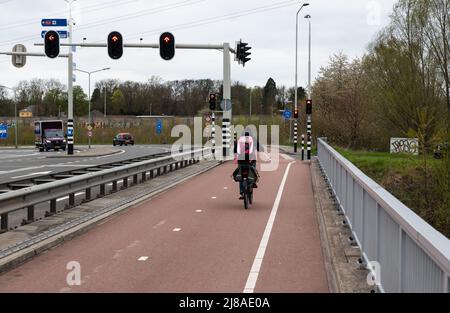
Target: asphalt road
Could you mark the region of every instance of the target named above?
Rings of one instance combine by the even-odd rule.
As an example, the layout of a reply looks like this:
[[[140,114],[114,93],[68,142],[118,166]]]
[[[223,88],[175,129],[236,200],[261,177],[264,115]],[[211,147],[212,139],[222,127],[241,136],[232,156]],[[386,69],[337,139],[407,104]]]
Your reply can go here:
[[[0,150],[0,184],[12,181],[32,178],[36,176],[51,174],[73,170],[89,166],[121,161],[128,159],[146,156],[152,154],[170,151],[170,146],[142,145],[137,145],[133,146],[127,146],[117,147],[118,150],[123,150],[118,153],[111,155],[94,157],[60,158],[47,158],[47,156],[64,156],[65,152],[40,152],[36,149]],[[111,148],[111,146],[103,146],[106,148]]]
[[[309,165],[283,155],[278,170],[271,172],[261,172],[259,188],[255,190],[254,203],[248,211],[243,208],[243,202],[238,199],[237,185],[230,177],[235,166],[230,162],[189,180],[166,192],[127,211],[120,215],[0,276],[0,292],[235,292],[327,292],[328,288],[312,189]],[[72,261],[79,262],[81,285],[69,285],[67,281],[77,277],[73,272]]]

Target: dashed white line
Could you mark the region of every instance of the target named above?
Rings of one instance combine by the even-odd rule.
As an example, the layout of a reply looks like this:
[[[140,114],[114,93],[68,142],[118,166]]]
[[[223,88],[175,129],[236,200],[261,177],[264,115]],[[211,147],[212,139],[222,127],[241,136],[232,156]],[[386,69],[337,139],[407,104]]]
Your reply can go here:
[[[173,232],[180,232],[181,230],[181,228],[175,228],[174,227]]]
[[[142,256],[138,258],[138,261],[147,261],[149,257],[147,256]]]

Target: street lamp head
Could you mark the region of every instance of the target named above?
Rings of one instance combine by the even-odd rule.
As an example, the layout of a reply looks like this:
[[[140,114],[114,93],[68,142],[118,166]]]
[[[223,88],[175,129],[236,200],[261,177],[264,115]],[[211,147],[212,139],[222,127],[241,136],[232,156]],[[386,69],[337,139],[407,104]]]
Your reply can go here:
[[[298,15],[303,8],[304,7],[309,6],[309,3],[303,3],[299,10],[297,12],[297,18],[298,20]]]
[[[311,14],[310,16],[309,14],[304,17],[306,19],[310,19],[311,18]]]

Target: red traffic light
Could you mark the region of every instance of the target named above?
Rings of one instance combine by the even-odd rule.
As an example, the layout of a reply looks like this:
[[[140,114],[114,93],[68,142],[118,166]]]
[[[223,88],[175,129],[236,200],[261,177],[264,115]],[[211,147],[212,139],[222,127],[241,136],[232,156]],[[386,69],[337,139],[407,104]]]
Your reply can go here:
[[[45,33],[44,39],[45,53],[47,57],[51,58],[55,58],[59,55],[60,51],[60,49],[59,34],[56,32],[51,30]]]
[[[166,60],[170,60],[174,57],[175,53],[175,40],[174,35],[169,32],[164,32],[166,33],[161,34],[159,41],[160,55],[162,59]]]
[[[111,58],[116,60],[121,58],[123,54],[123,37],[119,32],[115,31],[109,34],[107,39],[107,43],[108,53]]]
[[[311,115],[312,113],[312,101],[313,100],[309,99],[307,100],[306,101],[306,114]]]

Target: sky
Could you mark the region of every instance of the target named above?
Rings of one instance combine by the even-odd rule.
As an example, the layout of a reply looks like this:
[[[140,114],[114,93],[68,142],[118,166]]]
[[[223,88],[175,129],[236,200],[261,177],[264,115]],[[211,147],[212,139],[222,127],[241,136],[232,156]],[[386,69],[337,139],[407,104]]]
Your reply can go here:
[[[342,52],[352,57],[362,56],[368,45],[388,22],[395,0],[314,0],[306,1],[272,0],[79,0],[72,3],[72,10],[76,25],[73,32],[74,42],[105,42],[110,31],[121,31],[125,43],[139,43],[141,38],[143,43],[157,43],[162,32],[169,31],[173,33],[177,43],[194,44],[222,44],[228,41],[233,48],[236,41],[241,39],[251,46],[251,59],[244,68],[233,61],[231,70],[232,80],[251,86],[264,86],[268,78],[272,77],[278,85],[295,86],[295,33],[296,13],[303,3],[310,2],[309,6],[303,8],[299,15],[298,76],[298,86],[307,86],[308,60],[308,21],[303,17],[310,13],[312,29],[312,76],[313,82],[322,66],[326,66],[331,55]],[[99,80],[111,78],[144,82],[154,75],[166,80],[198,79],[207,78],[221,80],[223,73],[222,52],[217,50],[177,50],[174,59],[167,61],[161,60],[158,49],[124,49],[124,56],[118,60],[109,59],[106,48],[77,48],[73,58],[77,68],[87,71],[93,71],[107,67],[112,70],[91,74],[92,86]],[[43,52],[43,48],[33,44],[42,42],[41,31],[45,29],[41,25],[41,18],[67,18],[69,6],[64,0],[0,0],[0,51],[11,51],[13,46],[18,43],[24,44],[29,52]],[[28,57],[26,67],[18,69],[11,64],[11,56],[0,55],[0,85],[13,87],[21,80],[36,78],[55,78],[67,85],[67,58]],[[86,74],[77,71],[75,85],[80,85],[87,93],[88,79]],[[66,53],[68,48],[62,47],[60,53]],[[58,31],[65,28],[51,28]]]

